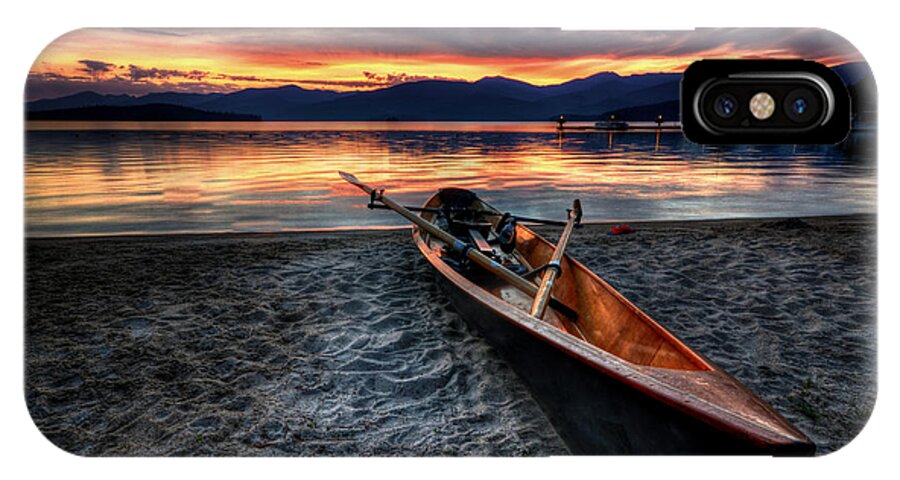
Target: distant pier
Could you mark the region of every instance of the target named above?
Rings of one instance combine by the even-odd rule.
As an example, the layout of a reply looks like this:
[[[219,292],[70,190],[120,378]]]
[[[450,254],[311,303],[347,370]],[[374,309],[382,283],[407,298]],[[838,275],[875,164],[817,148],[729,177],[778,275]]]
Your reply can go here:
[[[664,121],[662,116],[659,116],[656,121],[647,121],[633,122],[617,120],[614,115],[607,120],[602,120],[594,122],[579,122],[575,124],[569,124],[564,116],[560,116],[556,121],[556,125],[557,131],[561,134],[569,132],[596,132],[603,133],[626,132],[680,132],[682,127],[680,121]]]
[[[611,132],[655,132],[659,131],[664,132],[681,132],[681,122],[672,122],[662,125],[642,125],[644,124],[635,125],[629,124],[629,126],[612,128],[608,127],[601,127],[590,125],[573,125],[557,126],[557,130],[561,132],[598,132],[602,133]]]

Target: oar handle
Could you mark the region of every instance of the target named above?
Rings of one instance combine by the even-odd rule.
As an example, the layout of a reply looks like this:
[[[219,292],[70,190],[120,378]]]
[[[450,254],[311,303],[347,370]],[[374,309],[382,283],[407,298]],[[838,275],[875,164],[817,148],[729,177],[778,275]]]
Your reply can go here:
[[[581,220],[582,214],[580,200],[576,199],[573,203],[573,208],[568,211],[568,221],[560,237],[547,265],[551,267],[544,274],[539,288],[535,296],[530,313],[533,317],[542,318],[546,310],[554,286],[554,282],[561,272],[561,261],[575,225]]]

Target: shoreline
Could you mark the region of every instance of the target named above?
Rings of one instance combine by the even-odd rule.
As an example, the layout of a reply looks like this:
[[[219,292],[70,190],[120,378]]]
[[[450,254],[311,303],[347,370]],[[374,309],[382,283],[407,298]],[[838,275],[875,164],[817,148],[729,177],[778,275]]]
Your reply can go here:
[[[339,227],[268,231],[236,231],[157,233],[136,234],[132,233],[114,234],[89,234],[66,236],[24,236],[25,242],[119,239],[199,239],[208,238],[271,237],[307,235],[325,236],[332,235],[367,235],[373,232],[400,231],[414,228],[410,225],[361,227]],[[816,221],[865,221],[877,224],[877,213],[852,213],[834,215],[780,216],[735,217],[673,220],[669,219],[600,221],[584,221],[581,228],[610,228],[618,224],[628,224],[634,227],[647,226],[676,226],[682,224],[690,225],[721,224],[739,225],[743,223],[753,223],[761,221],[774,221],[794,219]]]

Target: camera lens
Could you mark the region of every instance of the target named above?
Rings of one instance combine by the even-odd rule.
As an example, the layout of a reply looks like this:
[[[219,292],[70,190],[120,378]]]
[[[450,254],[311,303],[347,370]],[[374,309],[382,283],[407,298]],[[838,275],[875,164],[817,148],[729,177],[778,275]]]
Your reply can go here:
[[[734,96],[727,94],[720,95],[714,100],[713,107],[716,114],[723,118],[729,118],[733,116],[737,109],[737,102]]]
[[[800,97],[794,100],[791,105],[791,109],[795,115],[802,116],[808,109],[808,103],[805,98]]]
[[[798,123],[812,123],[819,115],[819,103],[818,96],[812,91],[805,88],[801,88],[789,92],[784,99],[784,110],[787,117],[792,121]]]

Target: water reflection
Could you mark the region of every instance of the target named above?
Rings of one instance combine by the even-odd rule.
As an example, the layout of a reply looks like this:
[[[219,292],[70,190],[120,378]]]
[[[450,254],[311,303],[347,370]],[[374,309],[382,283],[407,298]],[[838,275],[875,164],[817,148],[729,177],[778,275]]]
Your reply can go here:
[[[419,124],[413,129],[377,124],[328,124],[319,130],[307,125],[261,123],[226,126],[214,131],[209,124],[188,124],[166,130],[32,130],[27,132],[26,175],[26,227],[28,236],[306,229],[404,225],[399,216],[367,210],[358,190],[340,181],[335,172],[345,170],[411,204],[421,204],[435,189],[449,185],[473,189],[498,207],[534,216],[561,217],[574,196],[581,197],[589,221],[834,214],[875,211],[875,173],[870,151],[853,156],[834,146],[766,146],[704,147],[685,141],[679,133],[568,134],[560,139],[551,125],[490,124]]]

